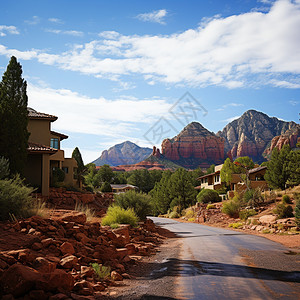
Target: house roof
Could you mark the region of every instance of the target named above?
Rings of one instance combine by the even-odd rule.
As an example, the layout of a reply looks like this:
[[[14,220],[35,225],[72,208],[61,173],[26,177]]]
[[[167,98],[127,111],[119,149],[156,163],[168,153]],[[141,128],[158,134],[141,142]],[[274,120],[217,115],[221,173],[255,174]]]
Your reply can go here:
[[[57,120],[57,117],[53,115],[46,114],[44,113],[38,112],[35,110],[29,107],[27,108],[28,112],[28,115],[29,119],[35,119],[48,120],[52,122]]]
[[[128,187],[136,189],[139,188],[133,185],[127,184],[111,184],[111,188],[116,189],[123,189]]]
[[[197,178],[197,180],[199,180],[203,178],[209,177],[217,174],[220,174],[220,171],[220,170],[213,173],[207,174]]]
[[[28,144],[28,148],[27,149],[29,153],[38,153],[45,154],[43,153],[53,154],[57,152],[57,149],[52,148],[48,146],[36,143],[29,142]]]
[[[51,134],[56,136],[60,137],[61,140],[67,139],[69,137],[67,135],[53,131],[51,131]]]
[[[254,168],[250,170],[249,169],[249,174],[258,172],[262,170],[267,169],[267,166],[259,166],[261,167]]]

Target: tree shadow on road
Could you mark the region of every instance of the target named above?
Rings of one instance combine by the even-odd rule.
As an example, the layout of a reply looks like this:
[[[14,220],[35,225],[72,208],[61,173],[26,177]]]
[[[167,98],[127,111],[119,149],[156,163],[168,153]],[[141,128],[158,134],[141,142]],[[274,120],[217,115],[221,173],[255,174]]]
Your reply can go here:
[[[185,277],[196,276],[215,276],[232,277],[253,278],[254,276],[259,279],[266,280],[274,280],[278,281],[300,283],[300,272],[296,271],[286,271],[247,266],[232,264],[208,262],[191,260],[183,260],[174,258],[170,258],[163,263],[147,263],[152,265],[147,267],[152,270],[150,274],[148,274],[151,279],[158,279],[167,276],[181,276]],[[136,277],[137,281],[140,278]]]

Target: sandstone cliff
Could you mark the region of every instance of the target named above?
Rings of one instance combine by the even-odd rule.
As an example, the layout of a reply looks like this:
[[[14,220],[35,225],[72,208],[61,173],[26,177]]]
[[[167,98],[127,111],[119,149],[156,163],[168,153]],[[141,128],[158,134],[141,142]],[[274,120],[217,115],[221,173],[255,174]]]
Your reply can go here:
[[[213,163],[218,164],[223,162],[224,158],[224,139],[207,130],[199,122],[192,122],[183,129],[178,135],[171,139],[165,139],[162,143],[161,150],[164,157],[184,167],[188,168],[207,167]]]
[[[129,141],[127,141],[120,144],[115,145],[107,150],[103,151],[101,156],[93,162],[96,166],[100,166],[105,164],[109,164],[111,166],[115,166],[129,164],[135,164],[143,160],[153,153],[151,148],[143,148]]]
[[[275,136],[279,136],[283,134],[288,130],[295,130],[298,125],[294,122],[287,122],[280,120],[275,117],[270,117],[263,113],[252,110],[248,110],[239,118],[226,125],[224,129],[218,132],[217,136],[224,138],[225,142],[225,153],[234,159],[241,156],[248,156],[258,162],[264,159],[262,155],[265,150],[270,144],[272,140]],[[273,144],[277,142],[274,141]]]

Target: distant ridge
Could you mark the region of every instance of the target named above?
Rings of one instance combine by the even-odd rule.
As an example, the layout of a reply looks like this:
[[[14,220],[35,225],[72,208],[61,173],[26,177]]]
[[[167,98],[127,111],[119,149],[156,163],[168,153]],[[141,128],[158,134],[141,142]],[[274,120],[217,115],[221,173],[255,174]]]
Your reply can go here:
[[[150,148],[139,147],[139,146],[129,141],[124,142],[116,145],[108,149],[109,150],[104,150],[99,158],[92,162],[97,166],[101,166],[105,164],[112,166],[124,165],[131,164],[135,164],[145,159],[152,153],[152,149]]]

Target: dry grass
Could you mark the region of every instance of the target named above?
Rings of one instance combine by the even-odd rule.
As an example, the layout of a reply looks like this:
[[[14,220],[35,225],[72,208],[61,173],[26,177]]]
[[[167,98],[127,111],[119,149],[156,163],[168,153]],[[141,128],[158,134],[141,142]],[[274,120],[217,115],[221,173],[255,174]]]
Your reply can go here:
[[[95,211],[89,207],[90,206],[84,204],[80,202],[76,202],[75,209],[75,211],[83,212],[86,216],[88,222],[89,220],[89,222],[94,220],[95,216]]]

